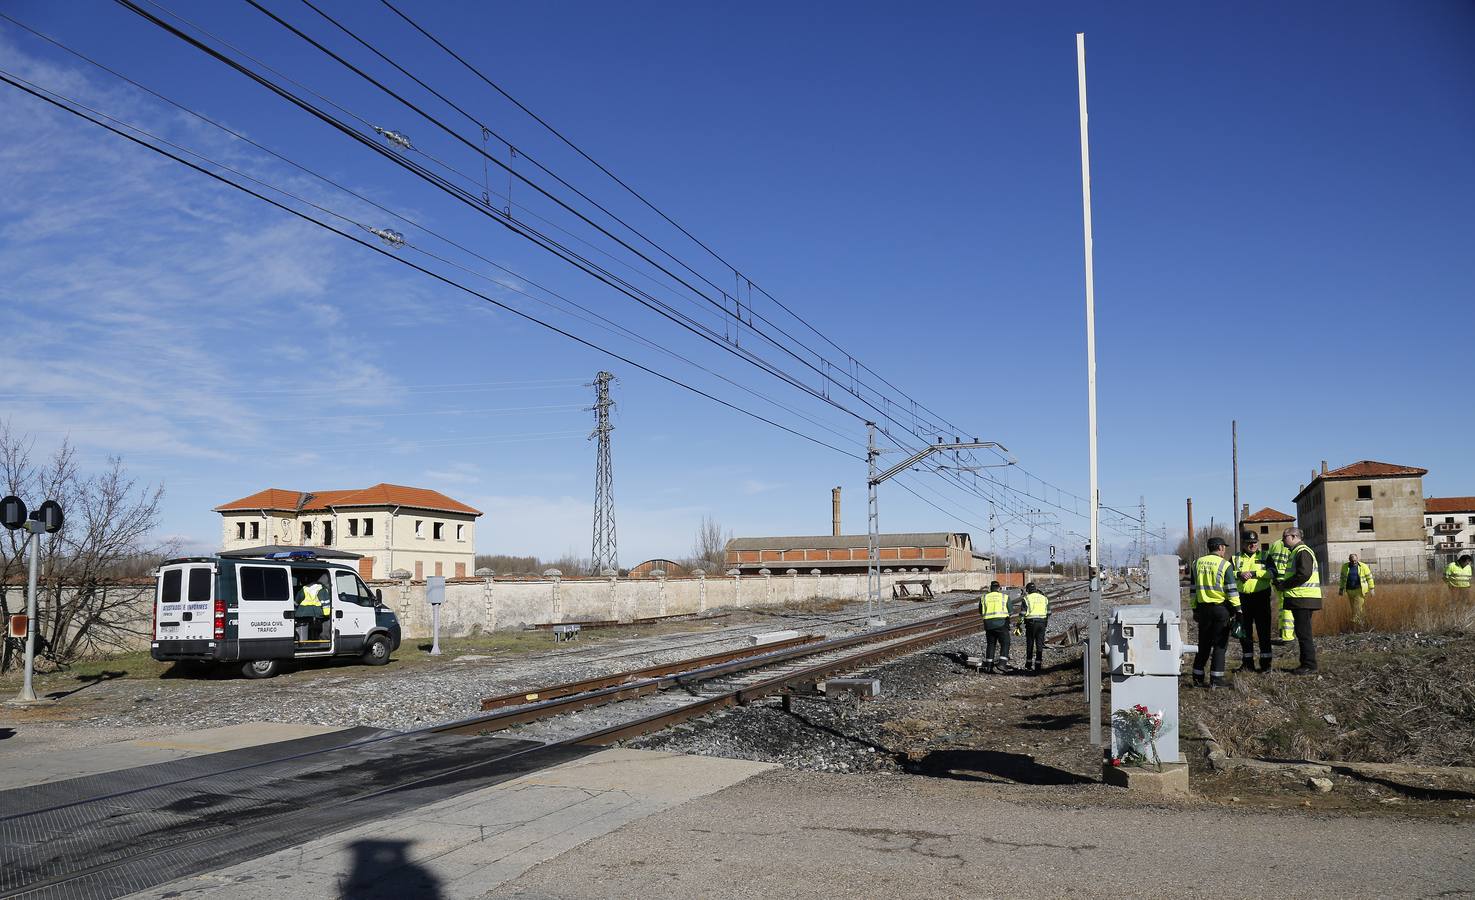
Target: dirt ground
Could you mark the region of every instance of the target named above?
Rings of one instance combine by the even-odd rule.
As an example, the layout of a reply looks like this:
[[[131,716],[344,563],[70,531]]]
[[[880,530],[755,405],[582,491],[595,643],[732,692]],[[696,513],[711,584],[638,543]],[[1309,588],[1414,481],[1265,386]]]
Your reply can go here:
[[[633,742],[633,746],[766,761],[811,771],[879,773],[991,783],[1018,799],[1051,802],[1139,802],[1100,784],[1101,752],[1089,747],[1080,650],[1050,650],[1044,673],[981,674],[965,664],[968,652],[977,652],[978,638],[944,644],[864,673],[881,678],[883,697],[868,701],[836,701],[817,696],[793,696],[788,711],[776,700],[724,713]],[[1183,678],[1182,751],[1190,766],[1194,803],[1235,808],[1342,814],[1475,818],[1475,785],[1456,779],[1372,778],[1333,773],[1331,792],[1316,792],[1303,775],[1256,771],[1212,772],[1194,722],[1252,721],[1261,695],[1300,697],[1290,720],[1324,722],[1320,715],[1346,715],[1354,723],[1355,686],[1377,678],[1397,678],[1413,652],[1435,670],[1459,653],[1470,659],[1470,638],[1424,646],[1410,635],[1401,654],[1372,650],[1354,641],[1324,641],[1322,684],[1280,672],[1256,677],[1234,692],[1194,690]],[[1295,730],[1245,730],[1259,737],[1232,751],[1261,756]],[[1452,719],[1444,708],[1444,728],[1472,736],[1471,719]],[[1436,757],[1416,754],[1398,761],[1426,761]],[[1103,696],[1103,720],[1110,719]],[[1426,747],[1445,746],[1431,739]]]

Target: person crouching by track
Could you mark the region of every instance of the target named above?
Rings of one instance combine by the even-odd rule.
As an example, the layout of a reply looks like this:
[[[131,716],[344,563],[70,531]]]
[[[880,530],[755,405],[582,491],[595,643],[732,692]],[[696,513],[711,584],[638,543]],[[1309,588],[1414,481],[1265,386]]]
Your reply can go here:
[[[1224,677],[1226,651],[1234,620],[1240,605],[1236,574],[1229,558],[1229,544],[1224,538],[1212,537],[1207,544],[1209,553],[1196,560],[1190,594],[1195,620],[1198,624],[1197,651],[1193,662],[1192,679],[1195,685],[1205,685],[1205,664],[1211,663],[1207,685],[1211,688],[1228,686]]]
[[[1001,590],[999,582],[993,581],[980,600],[980,610],[984,622],[986,641],[982,667],[989,672],[1007,672],[1010,643],[1009,630],[1010,616],[1008,595]]]
[[[1026,585],[1021,612],[1021,621],[1026,641],[1024,669],[1039,674],[1042,670],[1043,649],[1049,613],[1049,598],[1038,591],[1035,583],[1031,582]]]

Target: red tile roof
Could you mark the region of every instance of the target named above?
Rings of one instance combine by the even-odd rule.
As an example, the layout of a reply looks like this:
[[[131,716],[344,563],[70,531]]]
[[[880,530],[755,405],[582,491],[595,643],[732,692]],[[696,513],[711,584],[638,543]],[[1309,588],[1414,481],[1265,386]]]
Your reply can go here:
[[[1466,496],[1464,497],[1426,498],[1425,512],[1431,514],[1460,513],[1475,512],[1475,496]]]
[[[1428,474],[1428,469],[1405,466],[1375,461],[1363,460],[1328,472],[1317,477],[1325,479],[1362,478],[1407,476],[1422,476]]]
[[[1378,478],[1408,476],[1422,476],[1428,474],[1427,469],[1369,460],[1363,460],[1323,473],[1319,473],[1295,495],[1297,500],[1319,480],[1336,480]]]
[[[1242,522],[1247,523],[1294,522],[1294,516],[1267,507],[1243,519]]]
[[[456,512],[480,516],[480,511],[434,490],[381,483],[364,489],[323,491],[306,493],[279,489],[269,489],[216,507],[215,511],[222,512],[260,509],[298,511],[324,511],[331,507],[400,506],[431,510]]]

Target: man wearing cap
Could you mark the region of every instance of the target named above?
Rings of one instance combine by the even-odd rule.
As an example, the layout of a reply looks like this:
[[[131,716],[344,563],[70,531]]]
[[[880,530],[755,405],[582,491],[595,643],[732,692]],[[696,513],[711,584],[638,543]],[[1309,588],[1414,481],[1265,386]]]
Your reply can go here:
[[[1233,558],[1240,595],[1240,614],[1242,661],[1241,671],[1256,671],[1255,645],[1257,636],[1259,646],[1258,663],[1260,672],[1268,672],[1272,667],[1273,659],[1271,623],[1272,617],[1272,594],[1271,579],[1267,564],[1267,552],[1260,548],[1257,535],[1252,531],[1244,531],[1241,540],[1242,551]]]
[[[1323,607],[1318,560],[1314,552],[1305,544],[1302,529],[1289,527],[1283,534],[1284,545],[1291,550],[1289,567],[1276,576],[1275,587],[1281,594],[1284,607],[1292,613],[1294,636],[1297,642],[1300,660],[1297,668],[1291,674],[1311,674],[1317,671],[1317,660],[1313,637],[1312,619],[1315,612]]]
[[[1024,669],[1039,674],[1042,670],[1044,640],[1047,629],[1049,610],[1049,598],[1038,590],[1034,581],[1026,585],[1021,611],[1021,621],[1026,639],[1026,647],[1024,661]]]
[[[990,672],[1001,672],[1007,671],[1010,645],[1009,634],[1010,611],[1008,595],[1002,590],[999,582],[993,581],[980,599],[980,611],[984,624],[986,641],[983,667]]]
[[[1190,598],[1198,628],[1198,649],[1193,662],[1193,684],[1212,688],[1225,687],[1225,658],[1234,616],[1240,605],[1236,575],[1229,557],[1229,544],[1224,538],[1214,537],[1209,539],[1207,546],[1209,552],[1196,561],[1190,591]],[[1209,665],[1209,680],[1205,682],[1206,663]]]

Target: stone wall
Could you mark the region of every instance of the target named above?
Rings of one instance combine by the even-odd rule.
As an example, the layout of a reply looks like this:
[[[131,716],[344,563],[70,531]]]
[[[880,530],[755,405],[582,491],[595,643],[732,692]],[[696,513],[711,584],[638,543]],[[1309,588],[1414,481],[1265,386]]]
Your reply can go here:
[[[446,601],[441,610],[441,635],[456,636],[476,631],[515,630],[536,624],[584,620],[621,620],[696,613],[721,607],[773,607],[819,599],[864,599],[866,591],[866,575],[755,575],[658,579],[569,579],[513,580],[472,578],[446,581]],[[370,587],[382,590],[384,603],[398,614],[406,639],[429,637],[431,625],[424,582],[371,581]],[[980,591],[987,584],[990,573],[980,572],[930,573],[934,593],[956,590]],[[133,626],[146,633],[152,620],[152,584],[127,587],[136,592]],[[10,610],[24,611],[24,586],[5,587]],[[894,580],[916,577],[906,572],[880,576],[882,597],[889,598]],[[141,635],[135,649],[147,649],[150,641]]]

